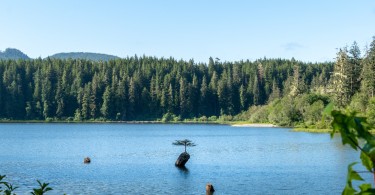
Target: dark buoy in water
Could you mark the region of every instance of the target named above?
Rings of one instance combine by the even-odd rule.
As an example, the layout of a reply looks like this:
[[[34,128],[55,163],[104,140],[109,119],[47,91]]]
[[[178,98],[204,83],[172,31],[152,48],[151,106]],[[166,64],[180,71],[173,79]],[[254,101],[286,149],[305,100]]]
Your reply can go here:
[[[215,191],[213,185],[211,183],[207,183],[206,188],[206,195],[213,195],[213,194]]]
[[[85,157],[87,158],[84,158],[84,163],[87,164],[91,163],[91,159],[89,157]]]

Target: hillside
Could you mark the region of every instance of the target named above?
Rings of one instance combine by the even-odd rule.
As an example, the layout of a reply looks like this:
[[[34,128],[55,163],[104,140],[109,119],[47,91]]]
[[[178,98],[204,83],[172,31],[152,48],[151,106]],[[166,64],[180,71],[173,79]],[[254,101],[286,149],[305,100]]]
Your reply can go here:
[[[19,59],[30,59],[27,55],[20,51],[21,50],[11,48],[7,48],[5,51],[0,51],[0,59],[10,59],[14,60]]]
[[[49,58],[60,59],[83,59],[95,61],[108,61],[114,59],[118,59],[119,57],[111,55],[105,54],[96,53],[84,52],[71,52],[67,53],[58,53],[51,56],[49,56]]]

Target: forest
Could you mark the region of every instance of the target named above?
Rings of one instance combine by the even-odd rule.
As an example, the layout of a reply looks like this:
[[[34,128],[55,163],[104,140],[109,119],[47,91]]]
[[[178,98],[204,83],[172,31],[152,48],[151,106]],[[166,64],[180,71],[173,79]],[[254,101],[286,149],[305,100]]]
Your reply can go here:
[[[142,121],[146,120],[179,121],[244,121],[276,124],[282,126],[301,126],[319,128],[324,128],[329,125],[321,120],[324,107],[332,101],[338,108],[355,110],[367,116],[372,124],[375,119],[375,36],[363,55],[356,42],[338,50],[335,62],[312,63],[303,62],[293,59],[260,59],[253,61],[222,62],[217,58],[209,58],[208,64],[174,59],[143,56],[136,56],[106,61],[93,61],[81,59],[55,59],[51,58],[39,59],[0,60],[0,119],[4,121],[15,120],[76,121]]]

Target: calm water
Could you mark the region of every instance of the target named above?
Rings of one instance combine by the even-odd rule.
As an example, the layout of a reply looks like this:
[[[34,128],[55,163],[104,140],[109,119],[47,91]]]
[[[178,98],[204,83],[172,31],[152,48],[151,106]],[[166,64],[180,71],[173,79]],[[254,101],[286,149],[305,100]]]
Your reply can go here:
[[[359,155],[347,147],[343,147],[338,138],[331,140],[328,134],[297,133],[285,128],[241,128],[222,125],[180,125],[144,124],[140,125],[124,124],[0,124],[0,175],[7,175],[7,180],[19,187],[17,194],[27,194],[37,184],[36,179],[49,183],[54,190],[48,194],[201,194],[205,194],[205,184],[210,181],[216,189],[215,194],[340,194],[345,184],[348,163],[357,160]],[[198,146],[187,149],[191,156],[185,171],[175,167],[174,162],[184,148],[171,144],[175,139],[192,139]],[[85,156],[90,156],[93,162],[88,165],[82,164]]]

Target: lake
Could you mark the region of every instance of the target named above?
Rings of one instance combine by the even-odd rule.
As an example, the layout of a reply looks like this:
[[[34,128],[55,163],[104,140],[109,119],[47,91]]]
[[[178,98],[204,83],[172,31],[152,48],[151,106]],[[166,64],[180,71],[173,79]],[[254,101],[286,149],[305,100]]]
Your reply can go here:
[[[49,183],[54,190],[46,194],[205,194],[205,186],[207,182],[212,183],[216,190],[215,194],[341,194],[346,181],[347,165],[351,162],[359,160],[359,154],[348,147],[342,146],[339,136],[331,140],[329,134],[319,134],[292,132],[287,128],[232,127],[227,125],[153,124],[0,124],[0,175],[7,175],[7,181],[18,187],[16,194],[26,194],[37,186],[37,179]],[[191,157],[184,170],[175,167],[174,163],[180,153],[184,151],[184,147],[171,145],[174,140],[188,138],[198,146],[186,148]],[[91,164],[84,164],[83,160],[87,155],[92,159]],[[359,170],[365,170],[360,166],[356,166]],[[369,174],[364,176],[371,178]]]

